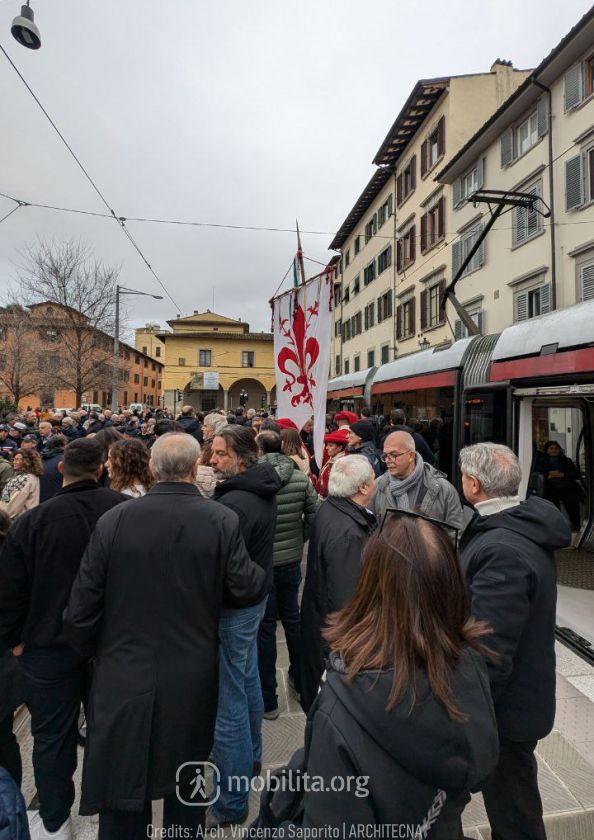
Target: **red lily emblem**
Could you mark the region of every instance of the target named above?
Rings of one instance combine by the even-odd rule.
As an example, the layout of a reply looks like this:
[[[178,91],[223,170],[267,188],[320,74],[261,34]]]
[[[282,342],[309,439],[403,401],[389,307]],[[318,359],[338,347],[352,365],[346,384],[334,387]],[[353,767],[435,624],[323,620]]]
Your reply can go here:
[[[287,340],[288,345],[279,352],[277,360],[278,368],[286,377],[283,391],[288,391],[292,394],[291,403],[293,407],[303,404],[310,405],[313,409],[313,395],[311,389],[317,385],[311,373],[321,350],[317,339],[312,336],[307,337],[307,333],[313,319],[317,317],[319,312],[319,304],[317,300],[313,306],[308,307],[306,316],[301,305],[296,301],[291,325],[288,318],[280,320],[280,332]],[[297,392],[292,391],[294,387],[302,389]]]

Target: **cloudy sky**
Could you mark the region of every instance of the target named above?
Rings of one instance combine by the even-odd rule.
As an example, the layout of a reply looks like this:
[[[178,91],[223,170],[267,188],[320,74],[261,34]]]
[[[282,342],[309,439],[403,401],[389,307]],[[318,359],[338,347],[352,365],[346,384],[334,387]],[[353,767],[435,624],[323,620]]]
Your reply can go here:
[[[371,174],[371,159],[417,78],[487,71],[495,57],[511,59],[516,67],[532,67],[540,61],[590,6],[585,0],[522,0],[423,0],[373,0],[85,0],[31,0],[43,45],[37,53],[20,47],[10,36],[10,22],[19,10],[21,0],[0,0],[0,40],[119,215],[293,229],[296,216],[304,230],[330,233],[303,235],[304,253],[315,260],[327,260],[329,242]],[[249,321],[254,330],[269,329],[268,301],[290,263],[295,247],[294,234],[129,222],[129,228],[184,315],[212,307],[214,290],[215,311]],[[8,63],[0,53],[0,191],[31,201],[90,210],[104,208]],[[76,239],[87,243],[101,260],[120,267],[122,284],[158,294],[161,290],[115,222],[26,207],[0,225],[0,294],[13,282],[19,251],[37,238]],[[175,318],[176,308],[168,299],[132,298],[128,313],[132,325]],[[15,205],[0,197],[0,218]]]

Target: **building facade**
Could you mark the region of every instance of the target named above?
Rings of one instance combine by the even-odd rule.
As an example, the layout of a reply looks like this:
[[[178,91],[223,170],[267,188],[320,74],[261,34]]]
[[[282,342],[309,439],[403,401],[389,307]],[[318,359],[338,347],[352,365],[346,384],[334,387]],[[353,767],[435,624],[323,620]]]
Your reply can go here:
[[[166,323],[172,328],[168,331],[157,329],[153,323],[136,330],[135,347],[150,349],[155,353],[160,348],[159,356],[164,363],[164,397],[166,406],[172,410],[181,404],[193,405],[198,410],[207,411],[217,408],[231,410],[243,405],[255,408],[267,408],[276,401],[273,338],[270,333],[250,332],[249,324],[208,311],[201,313],[197,311],[187,317],[179,317]]]
[[[451,186],[434,182],[435,174],[490,115],[525,79],[528,71],[516,71],[509,62],[496,61],[488,73],[418,81],[374,158],[377,168],[329,247],[341,251],[335,297],[335,320],[333,334],[333,376],[345,375],[391,361],[395,357],[450,341],[452,336],[439,302],[441,292],[450,278],[450,262],[447,257],[451,227]]]

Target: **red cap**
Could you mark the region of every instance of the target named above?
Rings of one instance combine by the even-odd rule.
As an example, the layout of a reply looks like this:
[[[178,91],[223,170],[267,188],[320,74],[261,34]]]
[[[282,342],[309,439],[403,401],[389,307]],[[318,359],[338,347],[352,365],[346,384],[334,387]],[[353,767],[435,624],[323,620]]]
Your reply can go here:
[[[346,420],[349,425],[354,423],[358,421],[358,416],[353,412],[344,410],[346,411],[341,411],[335,414],[334,421],[337,422],[340,420]]]
[[[324,442],[329,443],[348,444],[348,437],[349,431],[345,428],[334,431],[334,432],[324,435]]]
[[[296,424],[289,418],[280,418],[276,420],[276,421],[281,430],[288,429],[297,429]]]

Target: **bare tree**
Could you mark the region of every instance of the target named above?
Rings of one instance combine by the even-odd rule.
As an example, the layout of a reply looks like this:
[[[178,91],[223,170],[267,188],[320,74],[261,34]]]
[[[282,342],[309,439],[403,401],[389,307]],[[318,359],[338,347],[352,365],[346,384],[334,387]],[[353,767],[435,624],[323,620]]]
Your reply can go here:
[[[108,389],[112,370],[113,335],[115,307],[115,292],[119,270],[107,267],[94,257],[87,247],[73,242],[40,242],[37,248],[27,248],[19,273],[20,291],[29,306],[41,340],[50,343],[39,348],[46,351],[45,375],[58,387],[76,392],[76,405],[81,405],[85,392],[96,389]]]
[[[0,381],[10,394],[13,401],[18,407],[20,398],[35,394],[45,383],[45,374],[40,368],[35,338],[32,332],[30,313],[19,303],[9,303],[0,309]]]

